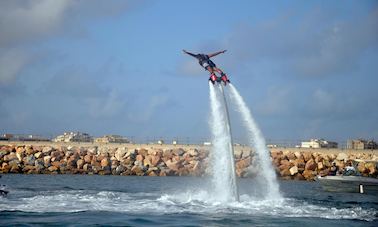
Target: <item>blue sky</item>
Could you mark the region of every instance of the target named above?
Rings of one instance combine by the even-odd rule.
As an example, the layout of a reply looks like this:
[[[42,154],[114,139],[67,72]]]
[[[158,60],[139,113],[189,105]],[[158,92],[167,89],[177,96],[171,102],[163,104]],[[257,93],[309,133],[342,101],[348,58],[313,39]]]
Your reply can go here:
[[[60,134],[65,131],[82,131],[97,136],[112,133],[140,138],[151,137],[175,137],[200,139],[209,137],[208,120],[209,108],[207,74],[194,59],[182,53],[182,49],[197,52],[211,52],[227,49],[226,53],[214,58],[215,62],[225,71],[248,104],[266,138],[274,140],[296,140],[314,138],[323,138],[339,141],[354,138],[378,139],[378,76],[378,5],[376,1],[201,1],[197,0],[185,1],[136,1],[14,0],[0,1],[0,131],[12,133],[31,133],[49,136]],[[236,138],[242,138],[245,133],[236,115],[232,114],[233,130]]]

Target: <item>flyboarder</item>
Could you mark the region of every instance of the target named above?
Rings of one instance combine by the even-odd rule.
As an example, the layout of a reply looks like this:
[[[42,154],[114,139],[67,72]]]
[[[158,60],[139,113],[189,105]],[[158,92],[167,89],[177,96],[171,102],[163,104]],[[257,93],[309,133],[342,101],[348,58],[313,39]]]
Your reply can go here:
[[[198,61],[201,66],[210,73],[210,77],[209,80],[214,84],[216,83],[214,82],[219,82],[223,81],[225,85],[230,82],[228,78],[224,72],[216,66],[214,62],[209,58],[211,58],[222,53],[226,53],[226,50],[219,51],[211,54],[204,54],[200,53],[198,54],[194,54],[185,50],[183,50],[183,52],[193,57],[197,58]],[[218,72],[221,76],[222,77],[217,77],[215,73],[216,72]]]

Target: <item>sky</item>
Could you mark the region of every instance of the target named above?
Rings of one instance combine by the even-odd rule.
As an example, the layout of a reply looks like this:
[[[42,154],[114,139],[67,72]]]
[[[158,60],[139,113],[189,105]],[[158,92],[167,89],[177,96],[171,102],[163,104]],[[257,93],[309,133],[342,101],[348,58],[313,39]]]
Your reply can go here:
[[[135,138],[175,137],[196,140],[208,139],[211,135],[208,127],[209,103],[208,73],[202,69],[196,60],[182,53],[183,49],[197,53],[208,53],[226,49],[226,53],[216,56],[213,60],[227,75],[246,101],[263,133],[268,141],[289,141],[322,138],[335,141],[345,141],[351,138],[378,139],[378,1],[345,0],[325,1],[185,0],[181,1],[169,0],[108,0],[1,0],[0,5],[0,133],[35,134],[46,136],[55,136],[67,131],[80,131],[95,136],[117,134]],[[231,120],[234,137],[241,140],[246,133],[237,115],[231,112]]]

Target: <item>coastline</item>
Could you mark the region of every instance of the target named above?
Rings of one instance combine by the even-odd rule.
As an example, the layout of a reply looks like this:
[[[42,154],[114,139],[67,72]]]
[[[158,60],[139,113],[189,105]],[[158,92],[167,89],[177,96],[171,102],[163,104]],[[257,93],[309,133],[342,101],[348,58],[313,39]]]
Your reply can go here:
[[[114,175],[161,176],[208,176],[209,156],[211,146],[203,145],[142,144],[82,143],[75,142],[65,143],[28,141],[24,142],[16,141],[0,141],[0,173],[5,174],[9,173],[30,174],[89,174]],[[378,177],[378,169],[374,162],[378,162],[378,150],[315,149],[297,148],[277,148],[269,148],[273,166],[281,179],[312,180],[318,175],[324,176],[328,175],[332,162],[336,163],[339,170],[343,170],[349,161],[360,160],[357,167],[363,176]],[[236,166],[236,172],[239,177],[253,177],[260,169],[255,168],[254,159],[254,153],[249,146],[234,146],[234,151]]]

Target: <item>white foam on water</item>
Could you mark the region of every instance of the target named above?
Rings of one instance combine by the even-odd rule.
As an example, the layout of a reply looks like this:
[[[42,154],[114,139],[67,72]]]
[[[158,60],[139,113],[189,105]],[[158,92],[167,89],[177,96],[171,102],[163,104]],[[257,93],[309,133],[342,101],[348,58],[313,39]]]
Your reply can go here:
[[[269,152],[266,146],[266,143],[261,131],[258,126],[251,113],[251,112],[242,97],[233,85],[229,83],[230,97],[235,105],[237,110],[241,115],[244,125],[247,130],[249,138],[249,142],[253,149],[257,153],[256,159],[253,164],[250,168],[254,168],[257,172],[258,176],[256,180],[257,180],[261,188],[260,190],[265,193],[264,197],[274,199],[283,199],[279,191],[279,185],[277,181],[273,166],[270,159]]]
[[[236,180],[235,168],[232,143],[231,130],[228,116],[227,107],[225,101],[222,87],[218,84],[214,85],[209,81],[211,116],[210,114],[209,124],[212,135],[212,147],[210,156],[212,183],[213,187],[211,196],[213,200],[224,202],[238,201],[239,198]]]
[[[366,209],[358,206],[354,206],[349,208],[339,208],[310,204],[305,201],[293,199],[284,199],[276,201],[272,200],[263,200],[244,194],[240,196],[240,202],[235,201],[226,203],[213,199],[212,192],[204,190],[195,190],[179,193],[170,194],[148,193],[134,193],[103,191],[99,192],[87,190],[73,190],[71,191],[45,191],[33,196],[14,199],[6,198],[1,198],[0,203],[0,211],[12,211],[35,212],[66,212],[95,211],[118,212],[136,214],[165,214],[188,213],[202,215],[227,214],[245,215],[253,217],[298,217],[302,218],[305,217],[331,219],[352,219],[370,221],[377,220],[378,211],[372,208]]]
[[[175,195],[164,195],[158,199],[161,203],[179,204],[176,212],[182,212],[206,214],[217,214],[221,213],[228,214],[234,214],[258,216],[285,217],[305,217],[331,219],[355,219],[359,220],[372,221],[377,219],[378,211],[372,208],[370,209],[364,209],[358,206],[349,208],[338,208],[309,204],[303,201],[292,199],[270,200],[263,200],[245,195],[240,195],[240,202],[221,203],[213,200],[207,194],[204,190],[202,193],[197,194],[193,198],[193,192],[189,192]],[[188,198],[187,195],[191,195]]]

